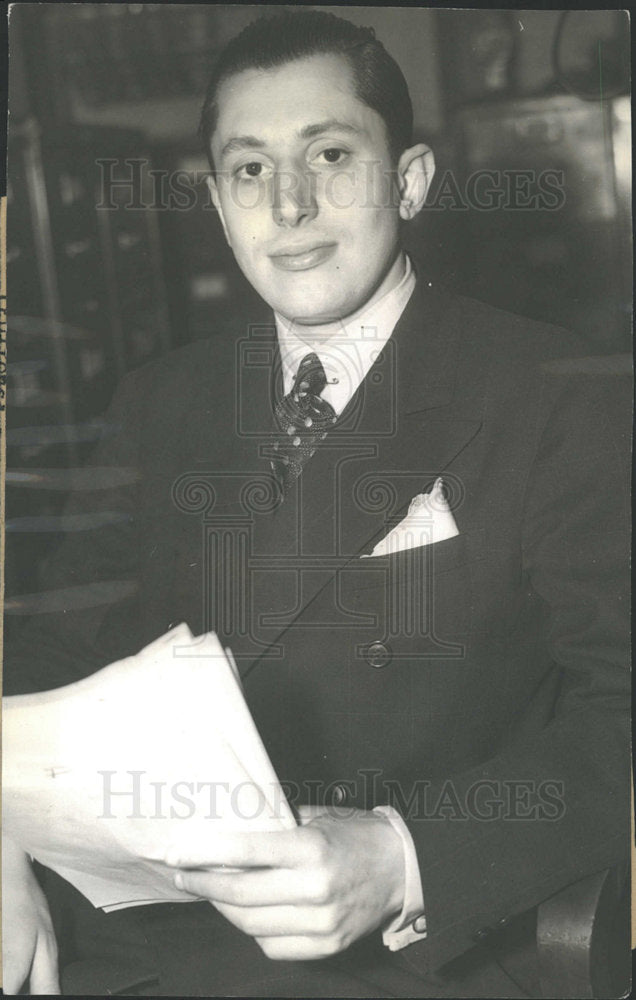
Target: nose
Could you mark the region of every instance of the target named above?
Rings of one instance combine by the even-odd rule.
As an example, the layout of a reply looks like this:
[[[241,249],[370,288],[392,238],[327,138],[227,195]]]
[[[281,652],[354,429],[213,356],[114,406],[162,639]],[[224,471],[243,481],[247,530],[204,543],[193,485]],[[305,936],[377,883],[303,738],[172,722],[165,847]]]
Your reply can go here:
[[[278,171],[274,179],[273,201],[272,208],[274,220],[277,225],[284,227],[295,227],[314,219],[318,211],[316,196],[314,176],[302,170]]]

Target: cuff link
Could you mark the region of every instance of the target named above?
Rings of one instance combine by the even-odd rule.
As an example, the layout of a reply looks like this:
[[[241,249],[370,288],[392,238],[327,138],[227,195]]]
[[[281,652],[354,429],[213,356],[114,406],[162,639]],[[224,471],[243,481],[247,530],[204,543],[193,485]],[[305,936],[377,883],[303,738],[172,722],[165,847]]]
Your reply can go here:
[[[332,804],[337,807],[345,804],[348,797],[348,790],[346,786],[342,784],[337,784],[333,790],[332,797]]]

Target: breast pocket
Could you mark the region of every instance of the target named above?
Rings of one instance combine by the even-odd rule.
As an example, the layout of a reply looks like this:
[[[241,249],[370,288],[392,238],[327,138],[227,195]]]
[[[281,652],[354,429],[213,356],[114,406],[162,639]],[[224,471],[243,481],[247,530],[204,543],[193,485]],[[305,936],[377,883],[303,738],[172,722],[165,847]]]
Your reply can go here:
[[[461,656],[465,641],[473,626],[474,597],[478,565],[483,556],[483,531],[462,534],[437,543],[384,556],[357,560],[348,564],[339,576],[339,597],[342,607],[350,609],[352,615],[365,615],[367,621],[359,626],[356,656],[364,656],[365,645],[379,642],[389,648],[392,658],[428,657],[435,655]]]

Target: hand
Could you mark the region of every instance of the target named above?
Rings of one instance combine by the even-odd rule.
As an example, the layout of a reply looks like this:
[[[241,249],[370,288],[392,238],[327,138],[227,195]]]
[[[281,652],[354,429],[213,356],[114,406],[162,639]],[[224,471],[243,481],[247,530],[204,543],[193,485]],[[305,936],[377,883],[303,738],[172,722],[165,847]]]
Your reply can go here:
[[[301,826],[293,830],[262,833],[235,833],[216,838],[203,853],[168,851],[166,863],[184,869],[229,865],[243,870],[231,872],[181,870],[175,877],[176,886],[208,899],[236,927],[254,937],[268,958],[284,960],[316,959],[338,953],[385,922],[402,908],[404,892],[404,865],[402,840],[384,815],[358,810],[325,810],[301,807]]]
[[[3,988],[5,994],[15,995],[26,985],[29,995],[60,994],[57,959],[57,945],[47,902],[34,874],[28,857],[10,838],[4,837],[2,848],[2,894]]]

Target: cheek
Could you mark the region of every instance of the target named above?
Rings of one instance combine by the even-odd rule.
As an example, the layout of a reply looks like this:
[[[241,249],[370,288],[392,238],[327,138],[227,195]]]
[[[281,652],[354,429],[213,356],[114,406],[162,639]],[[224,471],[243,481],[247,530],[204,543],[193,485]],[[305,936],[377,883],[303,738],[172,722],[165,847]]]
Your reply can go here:
[[[385,210],[376,210],[369,207],[359,207],[349,211],[346,216],[345,236],[341,243],[343,254],[362,274],[374,269],[379,260],[384,260],[394,247],[398,229],[393,214]],[[344,212],[341,220],[345,222]]]
[[[235,257],[240,261],[253,261],[258,254],[259,248],[263,243],[265,238],[263,227],[259,222],[258,213],[252,211],[234,212],[231,221],[226,220],[230,241]]]
[[[317,197],[323,213],[328,214],[337,219],[364,203],[365,198],[364,191],[364,186],[359,178],[349,172],[339,172],[335,174],[319,179]]]
[[[394,199],[392,195],[393,191],[392,175],[387,164],[376,164],[374,169],[369,169],[360,176],[356,188],[356,204],[367,209],[370,214],[385,213],[392,207]]]
[[[246,213],[263,211],[271,201],[270,187],[268,183],[257,181],[247,181],[234,179],[225,187],[224,198],[224,203],[227,207],[227,211],[239,216]]]
[[[235,252],[250,253],[251,249],[266,237],[267,222],[271,215],[268,205],[267,190],[261,185],[248,186],[232,185],[224,194],[221,206],[228,234]]]
[[[398,214],[393,204],[391,184],[381,176],[372,176],[365,182],[364,178],[359,178],[354,186],[343,177],[334,181],[329,190],[325,190],[325,199],[322,206],[323,218],[327,217],[344,238],[344,243],[359,250],[364,250],[365,255],[381,254],[384,240],[390,241],[394,239],[398,229]]]

